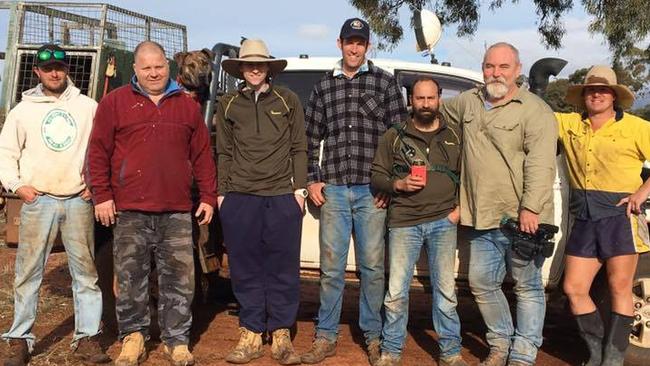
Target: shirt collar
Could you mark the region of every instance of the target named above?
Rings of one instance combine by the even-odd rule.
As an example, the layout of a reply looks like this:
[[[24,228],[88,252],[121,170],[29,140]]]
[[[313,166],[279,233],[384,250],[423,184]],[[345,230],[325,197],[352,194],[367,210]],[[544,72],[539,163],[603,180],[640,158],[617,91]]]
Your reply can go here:
[[[170,78],[168,82],[165,90],[163,94],[164,97],[182,90],[178,83]],[[134,74],[131,79],[130,83],[133,89],[137,92],[145,96],[149,96],[141,87],[137,80],[136,76]]]
[[[333,76],[336,77],[347,77],[343,72],[342,59],[335,64],[333,71]],[[354,76],[364,73],[369,72],[370,70],[369,63],[367,59],[364,62],[357,71],[357,72]]]
[[[518,89],[514,96],[507,102],[503,104],[495,105],[487,100],[486,95],[486,91],[485,86],[476,89],[475,94],[479,97],[485,108],[489,110],[498,107],[502,107],[509,104],[513,102],[523,103],[526,97],[525,92],[527,91],[524,85],[517,88]]]

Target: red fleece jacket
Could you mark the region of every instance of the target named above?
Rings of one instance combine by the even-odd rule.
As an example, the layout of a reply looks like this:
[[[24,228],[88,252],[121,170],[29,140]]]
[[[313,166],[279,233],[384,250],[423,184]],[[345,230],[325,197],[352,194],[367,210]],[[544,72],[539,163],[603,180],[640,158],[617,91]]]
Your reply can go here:
[[[170,90],[157,105],[131,85],[125,85],[112,92],[102,99],[97,110],[87,152],[85,179],[93,194],[93,201],[97,204],[113,199],[117,210],[134,210],[150,212],[190,211],[192,207],[191,195],[192,177],[198,187],[201,201],[214,207],[216,203],[216,170],[210,147],[208,130],[203,122],[198,104],[189,96],[177,89]]]

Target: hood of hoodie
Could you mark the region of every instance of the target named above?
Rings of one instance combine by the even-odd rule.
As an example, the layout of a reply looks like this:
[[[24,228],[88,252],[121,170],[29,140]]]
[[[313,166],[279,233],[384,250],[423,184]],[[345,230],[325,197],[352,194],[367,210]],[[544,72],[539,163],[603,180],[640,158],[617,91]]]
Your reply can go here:
[[[78,96],[81,92],[74,84],[72,80],[68,76],[67,81],[67,87],[63,93],[57,98],[57,97],[45,95],[43,91],[42,85],[40,82],[37,86],[22,93],[22,100],[38,103],[51,103],[61,101],[66,101]]]

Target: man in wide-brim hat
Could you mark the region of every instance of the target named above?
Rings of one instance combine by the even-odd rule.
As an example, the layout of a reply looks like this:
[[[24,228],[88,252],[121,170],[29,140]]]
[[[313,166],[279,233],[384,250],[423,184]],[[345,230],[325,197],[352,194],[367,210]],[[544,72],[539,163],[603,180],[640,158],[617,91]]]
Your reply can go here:
[[[282,71],[287,66],[287,61],[282,59],[276,59],[270,55],[266,45],[262,40],[247,39],[241,45],[238,58],[233,58],[222,61],[222,68],[229,74],[239,79],[245,79],[241,68],[242,64],[251,63],[264,63],[268,65],[268,76],[271,77]]]
[[[587,365],[622,365],[633,322],[632,286],[639,253],[650,251],[647,225],[642,206],[650,193],[650,180],[644,184],[640,176],[644,161],[650,159],[650,123],[623,111],[632,106],[635,97],[629,88],[618,83],[615,72],[607,66],[594,66],[589,70],[582,84],[570,86],[565,99],[583,113],[558,113],[560,140],[563,144],[570,175],[571,191],[569,207],[575,219],[566,247],[566,264],[564,290],[569,299],[572,313],[576,316],[581,336],[588,346],[590,357]],[[609,329],[605,331],[602,319],[589,293],[594,278],[604,263],[606,267],[612,307]]]
[[[228,362],[242,364],[263,356],[262,333],[272,333],[272,358],[284,365],[300,363],[300,358],[292,347],[289,330],[295,323],[300,297],[300,242],[304,203],[307,196],[306,184],[307,174],[307,147],[303,110],[298,96],[288,89],[271,85],[271,77],[284,69],[288,62],[272,58],[262,40],[245,40],[241,46],[238,58],[224,60],[221,65],[227,73],[245,81],[237,89],[221,97],[216,109],[218,172],[218,203],[225,244],[228,251],[232,286],[240,307],[240,340],[226,358]]]
[[[616,101],[615,105],[617,105],[624,109],[629,109],[632,105],[635,98],[633,93],[626,85],[617,84],[617,78],[615,72],[607,66],[598,65],[592,67],[586,76],[583,84],[573,85],[569,86],[567,91],[566,100],[569,103],[584,111],[586,110],[584,98],[584,90],[588,87],[600,86],[609,88],[616,94]]]

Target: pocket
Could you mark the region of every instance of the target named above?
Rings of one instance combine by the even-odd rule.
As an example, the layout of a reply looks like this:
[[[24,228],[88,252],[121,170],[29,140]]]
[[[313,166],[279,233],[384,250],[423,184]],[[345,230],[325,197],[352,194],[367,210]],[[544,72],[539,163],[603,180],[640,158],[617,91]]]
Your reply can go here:
[[[493,125],[494,128],[501,131],[512,131],[519,126],[519,123],[518,122],[512,123],[505,123],[495,122]]]
[[[289,198],[292,202],[293,200],[293,205],[301,216],[305,213],[304,212],[302,208],[300,206],[296,198],[292,194]],[[306,200],[305,203],[306,205]]]
[[[450,218],[448,214],[445,218],[445,221],[449,224],[455,226],[459,225],[457,224],[459,223],[454,223]]]
[[[34,206],[39,200],[41,196],[42,195],[36,195],[34,199],[31,202],[23,201],[23,204],[27,206]]]
[[[275,109],[271,108],[265,112],[271,123],[276,132],[281,132],[287,129],[289,125],[289,112],[285,109],[279,110],[281,109]]]
[[[520,122],[513,122],[507,123],[499,122],[495,122],[490,125],[489,124],[487,133],[492,135],[493,142],[509,150],[522,150],[523,141],[522,136]]]
[[[384,110],[380,107],[381,105],[379,98],[371,94],[365,93],[361,95],[360,106],[360,110],[365,117],[376,120],[382,120],[384,116]]]

